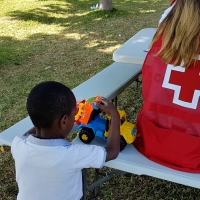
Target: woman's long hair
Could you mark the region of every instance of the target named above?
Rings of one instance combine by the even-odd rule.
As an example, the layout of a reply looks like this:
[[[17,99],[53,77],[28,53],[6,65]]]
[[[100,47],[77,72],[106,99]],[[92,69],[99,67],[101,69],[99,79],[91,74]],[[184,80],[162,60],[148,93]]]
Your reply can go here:
[[[200,52],[200,46],[199,42],[200,38],[200,0],[177,0],[174,6],[168,15],[158,27],[157,31],[152,41],[151,46],[158,40],[158,38],[162,37],[162,46],[160,50],[156,55],[162,58],[165,63],[169,63],[173,61],[173,66],[180,65],[183,60],[183,67],[187,68],[194,62],[197,60]]]

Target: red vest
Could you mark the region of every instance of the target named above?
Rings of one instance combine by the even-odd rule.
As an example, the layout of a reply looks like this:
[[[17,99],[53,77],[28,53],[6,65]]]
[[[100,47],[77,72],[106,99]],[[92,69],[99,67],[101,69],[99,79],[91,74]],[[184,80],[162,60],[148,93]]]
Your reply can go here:
[[[137,126],[138,136],[134,143],[135,148],[151,160],[172,168],[183,171],[192,172],[200,172],[200,105],[199,101],[200,95],[200,59],[195,67],[191,66],[187,69],[180,67],[181,66],[175,67],[172,65],[163,63],[160,58],[153,56],[159,51],[162,41],[160,38],[153,46],[148,53],[144,62],[142,70],[142,85],[143,105],[137,120]]]

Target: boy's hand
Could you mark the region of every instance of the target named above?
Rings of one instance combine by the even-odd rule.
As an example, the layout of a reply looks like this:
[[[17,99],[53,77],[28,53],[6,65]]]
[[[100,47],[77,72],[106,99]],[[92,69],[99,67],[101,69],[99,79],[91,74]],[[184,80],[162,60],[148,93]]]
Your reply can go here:
[[[113,104],[113,103],[106,99],[107,98],[101,97],[100,100],[101,103],[98,103],[98,105],[95,101],[94,104],[95,106],[99,107],[102,111],[111,115],[119,114],[118,113],[118,112],[116,108]]]
[[[106,161],[108,161],[114,159],[118,156],[120,149],[120,118],[119,113],[115,106],[110,101],[105,98],[101,97],[99,100],[98,98],[98,102],[94,102],[95,106],[99,107],[102,111],[110,115],[111,116],[111,120],[110,131],[106,146],[105,148],[107,153],[106,157]]]

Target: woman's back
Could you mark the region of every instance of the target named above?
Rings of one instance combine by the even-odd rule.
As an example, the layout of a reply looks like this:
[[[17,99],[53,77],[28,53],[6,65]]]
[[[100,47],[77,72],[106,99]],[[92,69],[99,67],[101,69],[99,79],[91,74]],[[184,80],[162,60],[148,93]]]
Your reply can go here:
[[[137,120],[137,127],[139,136],[135,142],[135,146],[139,151],[152,160],[178,170],[200,172],[200,107],[199,101],[200,91],[200,61],[198,60],[194,61],[194,57],[191,59],[186,56],[186,64],[183,68],[183,63],[176,59],[177,51],[178,48],[174,51],[175,55],[170,55],[172,59],[167,65],[162,57],[164,54],[164,60],[170,56],[164,53],[163,52],[162,47],[164,42],[166,45],[164,49],[169,45],[164,40],[165,32],[159,35],[160,32],[168,19],[165,19],[155,37],[151,48],[147,55],[142,71],[143,84],[142,86],[144,103]],[[180,64],[175,67],[173,65],[176,61]],[[183,51],[185,47],[183,42],[181,43]],[[181,51],[179,58],[183,55]],[[186,46],[190,46],[187,43]],[[174,40],[178,37],[176,36]]]

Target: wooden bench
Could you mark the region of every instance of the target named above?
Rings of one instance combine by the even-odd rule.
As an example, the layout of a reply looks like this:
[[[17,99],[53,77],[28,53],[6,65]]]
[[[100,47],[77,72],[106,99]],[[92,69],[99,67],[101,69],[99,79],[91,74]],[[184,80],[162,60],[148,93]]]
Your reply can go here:
[[[139,64],[128,64],[116,62],[115,62],[109,66],[78,86],[72,90],[75,95],[76,99],[79,100],[86,99],[92,96],[100,95],[107,98],[111,100],[115,99],[119,94],[123,92],[123,90],[136,80],[141,73],[141,65]],[[0,145],[7,145],[11,146],[12,141],[16,135],[20,136],[28,130],[33,127],[33,125],[29,117],[29,116],[24,119],[20,121],[4,131],[0,133]]]

